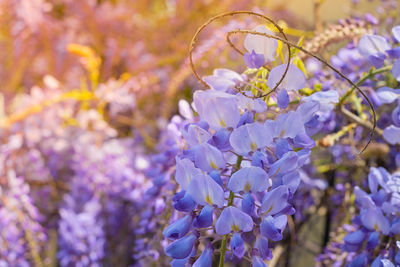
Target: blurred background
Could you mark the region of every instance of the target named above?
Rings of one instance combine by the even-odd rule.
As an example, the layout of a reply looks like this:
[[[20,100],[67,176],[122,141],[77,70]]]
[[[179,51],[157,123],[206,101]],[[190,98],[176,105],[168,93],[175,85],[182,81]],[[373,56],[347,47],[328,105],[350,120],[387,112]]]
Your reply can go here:
[[[369,1],[331,0],[290,0],[286,1],[258,0],[240,1],[220,0],[87,0],[83,1],[63,0],[3,0],[0,4],[0,78],[2,101],[0,108],[0,118],[4,126],[29,114],[15,116],[16,108],[12,100],[18,94],[29,93],[34,86],[44,89],[49,86],[48,81],[56,82],[59,90],[66,91],[76,89],[94,90],[102,84],[131,81],[130,90],[134,91],[137,100],[136,104],[140,111],[136,116],[138,121],[143,117],[154,119],[161,116],[168,118],[176,105],[177,93],[188,96],[186,89],[198,86],[187,66],[188,48],[191,39],[197,28],[214,15],[233,10],[251,10],[265,14],[295,30],[290,32],[296,39],[301,36],[312,37],[314,29],[347,16],[351,13],[355,15],[374,10],[377,3]],[[206,74],[213,68],[225,64],[226,54],[231,53],[229,65],[234,65],[237,57],[231,49],[227,49],[222,26],[234,28],[239,25],[244,26],[261,22],[251,18],[240,15],[228,23],[228,19],[211,24],[200,38],[197,54],[197,65],[201,68],[199,73]],[[147,105],[146,99],[150,99],[156,105]],[[359,2],[356,9],[352,8],[355,2]],[[4,116],[11,116],[7,121]]]

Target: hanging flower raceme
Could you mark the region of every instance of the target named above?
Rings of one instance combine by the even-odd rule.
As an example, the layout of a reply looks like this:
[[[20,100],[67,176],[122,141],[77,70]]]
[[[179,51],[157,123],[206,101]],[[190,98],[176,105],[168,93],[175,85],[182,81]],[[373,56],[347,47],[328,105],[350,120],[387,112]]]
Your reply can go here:
[[[247,83],[242,83],[241,75],[229,70],[216,70],[213,75],[205,78],[211,89],[203,91],[196,91],[193,96],[194,107],[199,116],[190,118],[180,129],[186,145],[176,157],[175,180],[179,188],[173,199],[175,211],[171,224],[164,229],[164,238],[174,241],[165,247],[165,253],[173,259],[172,264],[189,264],[211,266],[211,255],[219,254],[222,259],[237,262],[247,259],[251,259],[253,266],[266,266],[264,260],[271,259],[272,255],[268,245],[283,239],[288,217],[295,213],[291,200],[300,183],[300,169],[308,162],[310,151],[316,144],[310,136],[317,132],[307,131],[307,127],[313,119],[332,110],[337,98],[336,94],[327,100],[322,96],[312,95],[301,100],[299,104],[289,106],[289,96],[279,96],[280,92],[297,91],[305,86],[306,80],[304,73],[295,65],[291,64],[284,80],[278,87],[278,107],[267,107],[268,99],[258,98],[251,89],[237,92],[238,88],[248,88],[246,84],[252,82],[250,77]],[[248,35],[244,45],[250,52],[252,67],[262,67],[257,63],[261,57],[270,62],[274,61],[277,41],[265,41],[266,37]],[[271,88],[277,85],[287,65],[283,64],[272,69],[264,85]],[[266,118],[267,109],[274,109],[276,116]],[[244,59],[249,66],[248,54]],[[261,40],[266,42],[258,47]],[[290,106],[290,111],[284,109]]]

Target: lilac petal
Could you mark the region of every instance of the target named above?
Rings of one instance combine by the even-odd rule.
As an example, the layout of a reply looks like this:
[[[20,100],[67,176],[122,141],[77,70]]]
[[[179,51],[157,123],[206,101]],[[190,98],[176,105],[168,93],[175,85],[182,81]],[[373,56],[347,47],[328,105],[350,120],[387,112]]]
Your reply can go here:
[[[193,120],[194,117],[193,112],[191,108],[189,103],[185,100],[183,100],[181,99],[178,104],[179,108],[179,114],[185,118],[185,119],[189,120]]]
[[[279,90],[277,97],[277,104],[279,108],[284,109],[288,107],[290,102],[290,99],[288,94],[286,90],[284,88],[283,90]]]
[[[223,210],[221,214],[216,223],[215,227],[217,234],[222,235],[228,234],[232,231],[236,232],[240,230],[244,232],[250,232],[253,228],[253,221],[251,217],[237,208],[232,206],[229,206]]]
[[[242,210],[249,215],[252,216],[254,215],[255,203],[253,196],[252,197],[251,193],[247,193],[243,196],[242,203]]]
[[[392,73],[394,77],[395,77],[397,81],[400,81],[400,60],[397,60],[394,64],[392,68]]]
[[[400,96],[400,89],[393,89],[389,87],[380,87],[376,92],[377,95],[380,101],[387,104],[392,103],[397,100]]]
[[[271,216],[267,216],[267,217],[263,219],[262,223],[260,225],[260,231],[263,236],[268,238],[274,241],[277,241],[282,240],[283,236],[282,233],[287,223],[287,217],[286,215],[282,215],[275,218]]]
[[[357,203],[361,206],[365,208],[368,208],[375,207],[375,205],[371,197],[364,191],[359,187],[357,186],[355,186],[354,191]]]
[[[303,102],[296,110],[297,114],[298,112],[302,118],[303,122],[306,123],[310,121],[315,115],[318,110],[320,109],[320,105],[319,98],[316,100],[304,98],[302,99],[307,99],[307,101]]]
[[[188,193],[183,190],[175,195],[173,199],[173,206],[176,210],[185,212],[189,212],[193,210],[196,206],[196,203]]]
[[[244,242],[240,234],[239,233],[235,233],[232,238],[230,244],[231,251],[233,255],[234,255],[240,259],[244,256],[245,252]]]
[[[271,186],[271,182],[267,174],[263,169],[259,167],[252,166],[250,167],[245,167],[234,173],[229,180],[227,187],[232,191],[235,192],[243,191],[248,192],[248,191],[255,192],[261,192],[267,190]]]
[[[293,150],[291,146],[287,140],[288,139],[281,138],[277,140],[275,149],[275,153],[278,158],[280,158],[286,153]]]
[[[376,229],[376,228],[380,230],[383,234],[387,235],[389,233],[390,229],[390,225],[388,220],[383,214],[381,210],[375,207],[372,208],[362,209],[360,216],[361,222],[362,222],[364,227],[372,231]]]
[[[269,38],[264,36],[252,34],[248,34],[245,39],[244,42],[244,46],[247,51],[253,51],[257,54],[260,54],[264,56],[264,60],[267,62],[271,62],[274,60],[275,56],[278,46],[278,41],[272,38]],[[259,25],[253,29],[253,31],[261,33],[267,33],[265,34],[275,35],[263,25]]]
[[[257,69],[263,66],[265,63],[264,55],[260,54],[256,54],[254,50],[253,49],[251,53],[248,52],[244,54],[244,60],[246,64],[249,68],[255,68]]]
[[[287,199],[288,201],[289,193],[289,189],[287,186],[283,185],[276,188],[265,194],[261,207],[260,212],[263,213],[267,212],[269,215],[273,215],[278,213],[288,206]]]
[[[193,177],[197,175],[202,173],[200,169],[196,168],[193,163],[193,162],[188,159],[184,159],[180,160],[177,160],[176,167],[176,171],[175,178],[177,182],[182,188],[182,189],[187,190],[188,187]]]
[[[212,128],[216,130],[223,128],[231,127],[235,128],[240,119],[240,113],[237,101],[235,96],[230,94],[225,93],[220,91],[210,90],[204,91],[196,91],[193,96],[196,109],[199,114],[201,119],[205,120],[210,126]]]
[[[222,91],[224,92],[232,88],[238,83],[242,81],[243,81],[243,77],[237,73],[231,70],[227,69],[215,69],[213,73],[213,75],[209,76],[203,77],[203,80],[213,89],[218,91]]]
[[[297,169],[298,167],[298,160],[299,158],[297,153],[293,151],[289,151],[283,155],[281,159],[278,160],[272,164],[269,170],[269,175],[270,177],[278,175],[282,175],[293,171]]]
[[[360,230],[353,232],[345,236],[343,240],[347,243],[352,244],[352,245],[359,244],[361,245],[364,241],[366,237],[366,233],[364,231]]]
[[[396,58],[394,59],[400,58],[400,47],[397,47],[387,50],[387,52],[389,56],[389,57]]]
[[[197,239],[196,235],[191,234],[176,241],[168,245],[165,249],[166,256],[167,255],[175,259],[183,259],[190,255],[191,252],[193,248],[194,243]]]
[[[207,143],[203,143],[203,144],[197,146],[193,149],[194,153],[194,158],[195,166],[199,168],[204,171],[210,172],[214,170],[221,169],[225,168],[226,163],[224,158],[222,152],[215,147]]]
[[[377,232],[372,232],[369,237],[367,242],[366,247],[368,250],[373,249],[378,245],[379,245],[380,240],[379,239],[379,233]]]
[[[289,111],[291,112],[281,114],[279,115],[274,123],[275,127],[273,127],[274,129],[274,133],[273,137],[286,138],[293,138],[298,134],[305,131],[304,125],[302,117],[300,113],[293,111]],[[266,126],[269,122],[267,120],[265,124]],[[271,127],[267,127],[268,129]]]
[[[193,226],[197,228],[205,228],[211,226],[213,222],[213,208],[210,206],[207,205],[203,207],[199,215],[194,219]]]
[[[379,53],[383,53],[387,50],[391,48],[386,39],[381,36],[376,35],[366,34],[359,40],[358,47],[360,54],[367,58],[371,55],[375,55]]]
[[[262,259],[269,260],[272,258],[272,253],[268,245],[268,239],[262,236],[257,236],[257,238],[253,247],[257,249],[259,255]]]
[[[383,67],[386,56],[386,55],[382,53],[377,53],[379,54],[370,55],[368,58],[375,68],[379,68]]]
[[[390,126],[384,129],[383,134],[384,139],[389,143],[393,145],[396,144],[400,144],[400,127],[397,127],[393,125]]]
[[[197,125],[193,124],[190,124],[187,129],[187,131],[182,131],[182,134],[185,139],[190,146],[194,146],[200,144],[201,144],[210,140],[212,136],[210,133]]]
[[[212,265],[212,261],[213,251],[212,247],[209,246],[205,248],[205,249],[201,255],[194,263],[192,266],[193,267],[211,267]]]
[[[216,68],[218,69],[214,69],[213,74],[216,76],[231,80],[232,81],[239,82],[244,80],[242,76],[236,72],[229,69],[223,68]]]
[[[257,123],[246,124],[235,129],[233,131],[230,137],[230,142],[232,147],[237,154],[245,155],[251,151],[254,151],[260,148],[263,148],[268,145],[272,144],[272,136],[270,130],[266,126],[256,122]]]
[[[378,187],[379,183],[378,178],[376,174],[376,172],[379,172],[378,169],[374,168],[371,168],[371,170],[369,174],[368,175],[368,182],[369,188],[372,194],[376,194],[377,192]]]
[[[278,87],[278,89],[285,89],[289,91],[293,90],[297,90],[301,89],[305,87],[306,79],[305,74],[296,66],[291,63],[285,77]],[[267,84],[272,90],[276,85],[281,79],[286,69],[287,64],[283,64],[273,68],[270,72],[268,79]]]
[[[392,33],[394,37],[397,41],[398,42],[400,42],[400,25],[396,26],[392,28]]]
[[[252,259],[252,267],[268,267],[266,263],[260,258],[256,256],[253,256]]]
[[[393,110],[392,115],[392,120],[395,126],[399,127],[400,125],[400,105],[398,106]]]
[[[222,207],[224,203],[224,192],[221,186],[216,183],[209,175],[201,174],[194,177],[189,185],[188,192],[193,199],[197,202],[197,204],[205,206],[206,205],[211,205],[215,204],[219,207]]]
[[[265,102],[261,99],[260,98],[254,99],[250,97],[247,97],[240,93],[236,94],[240,109],[246,109],[250,111],[254,111],[258,113],[261,113],[267,110],[267,106]]]
[[[181,218],[170,225],[163,231],[163,235],[165,238],[172,239],[179,239],[186,235],[190,229],[191,224],[192,220],[191,216],[188,215]]]
[[[282,184],[287,185],[289,188],[290,192],[295,192],[297,189],[300,183],[300,175],[298,171],[293,171],[295,172],[290,172],[282,176]]]

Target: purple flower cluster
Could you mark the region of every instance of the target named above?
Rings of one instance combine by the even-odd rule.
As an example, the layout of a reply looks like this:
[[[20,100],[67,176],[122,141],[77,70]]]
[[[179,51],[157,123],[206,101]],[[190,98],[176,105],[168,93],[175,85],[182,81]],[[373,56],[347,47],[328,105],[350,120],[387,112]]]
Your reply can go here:
[[[283,81],[279,86],[276,101],[278,108],[268,107],[265,98],[254,98],[252,91],[240,91],[244,84],[252,83],[248,78],[226,69],[216,69],[213,76],[204,77],[211,89],[203,91],[196,91],[193,96],[193,107],[199,116],[182,125],[180,130],[185,142],[185,146],[181,153],[177,155],[175,179],[180,188],[172,200],[174,209],[183,214],[165,228],[163,234],[165,238],[173,241],[166,246],[165,253],[173,259],[172,266],[182,266],[191,263],[195,266],[211,266],[213,251],[219,254],[222,261],[228,259],[234,262],[249,260],[255,266],[266,266],[263,260],[272,259],[272,243],[281,240],[288,221],[295,212],[291,202],[301,180],[300,175],[301,168],[309,162],[310,150],[316,145],[311,136],[316,134],[333,108],[333,103],[338,103],[338,94],[334,91],[318,92],[301,99],[299,105],[291,105],[292,111],[285,110],[289,105],[290,98],[287,91],[292,91],[294,96],[306,84],[305,74],[292,63]],[[276,85],[284,73],[285,65],[279,65],[270,71],[266,84],[270,89]],[[268,43],[263,46],[267,53],[273,54],[269,49],[276,49],[273,44]],[[251,40],[246,39],[246,48],[250,47]],[[217,243],[220,247],[219,251],[215,251]]]

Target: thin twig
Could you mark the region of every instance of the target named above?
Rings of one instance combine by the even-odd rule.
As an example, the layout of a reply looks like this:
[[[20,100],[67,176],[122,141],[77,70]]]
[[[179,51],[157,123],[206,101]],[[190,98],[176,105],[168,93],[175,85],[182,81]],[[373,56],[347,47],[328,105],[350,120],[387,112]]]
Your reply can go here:
[[[295,48],[315,58],[324,64],[336,73],[342,78],[348,82],[353,87],[364,97],[370,107],[372,111],[373,117],[373,125],[371,130],[369,139],[367,143],[364,147],[359,153],[360,154],[366,149],[371,142],[373,138],[375,132],[376,126],[376,114],[375,109],[372,103],[368,97],[356,84],[325,60],[319,56],[299,46],[279,37],[269,34],[252,31],[246,30],[237,30],[235,31],[231,31],[227,33],[227,40],[229,40],[230,46],[234,46],[230,40],[230,36],[237,33],[241,33],[254,34],[271,38],[278,40],[285,43],[290,46]],[[273,91],[272,89],[267,95]]]
[[[284,40],[288,40],[283,30],[275,21],[268,17],[261,14],[250,11],[232,11],[234,12],[229,12],[218,15],[211,18],[198,29],[192,39],[190,44],[189,51],[189,59],[191,68],[193,73],[196,77],[205,87],[209,87],[207,83],[200,77],[195,68],[193,60],[192,55],[194,48],[194,46],[200,33],[204,30],[205,27],[214,21],[224,17],[238,15],[243,14],[247,14],[247,15],[259,17],[273,24],[276,29],[282,34]],[[288,62],[284,73],[281,78],[275,86],[267,95],[268,95],[275,91],[284,79],[289,68],[290,58],[291,60],[291,54],[289,42],[285,42],[287,46],[288,52]],[[227,35],[228,44],[230,42]],[[234,50],[241,51],[236,49]]]

